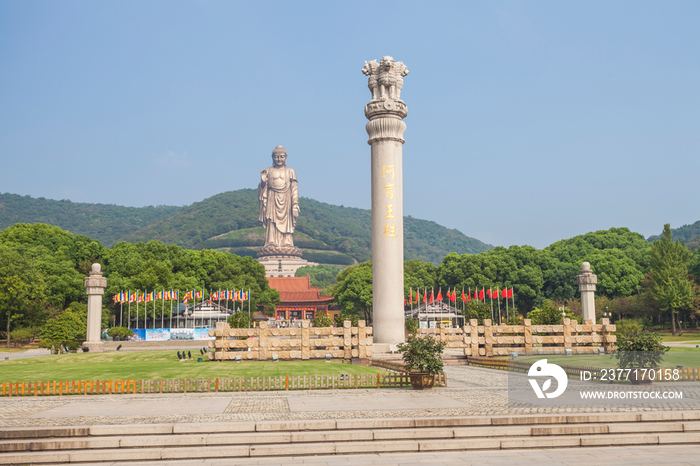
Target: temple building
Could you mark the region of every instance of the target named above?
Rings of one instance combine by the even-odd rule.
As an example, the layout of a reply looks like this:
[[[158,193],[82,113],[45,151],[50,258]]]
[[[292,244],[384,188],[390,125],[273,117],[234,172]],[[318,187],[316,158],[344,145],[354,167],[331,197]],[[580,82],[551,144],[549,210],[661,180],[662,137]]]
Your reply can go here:
[[[280,293],[281,302],[276,307],[276,320],[310,320],[314,318],[318,312],[328,312],[329,305],[334,299],[333,297],[320,294],[321,288],[310,285],[310,276],[304,277],[268,277],[269,286]]]

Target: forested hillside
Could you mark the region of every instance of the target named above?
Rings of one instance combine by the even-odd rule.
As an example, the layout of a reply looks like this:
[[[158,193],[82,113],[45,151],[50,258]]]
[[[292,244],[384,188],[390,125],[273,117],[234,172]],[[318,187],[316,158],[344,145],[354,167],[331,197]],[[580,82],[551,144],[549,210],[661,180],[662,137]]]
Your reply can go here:
[[[685,242],[691,250],[696,250],[700,245],[700,220],[692,224],[684,225],[676,229],[672,229],[672,236],[673,240],[680,240]],[[648,242],[653,242],[660,238],[659,234],[648,237]]]
[[[181,207],[165,206],[151,206],[138,208],[113,205],[82,203],[75,203],[68,200],[59,201],[5,193],[0,195],[0,230],[4,229],[17,223],[45,223],[57,226],[65,230],[91,237],[108,246],[116,243],[123,237],[144,227],[168,217],[181,210]]]
[[[170,217],[127,236],[123,239],[132,242],[154,239],[188,248],[230,248],[231,252],[241,255],[254,255],[254,249],[263,245],[263,237],[258,220],[258,206],[257,191],[250,189],[244,189],[220,194],[191,205]],[[304,258],[317,262],[348,265],[348,258],[361,262],[371,258],[371,219],[369,210],[331,205],[307,198],[302,198],[300,214],[295,233],[295,244],[304,250]],[[429,221],[405,217],[405,258],[429,261],[438,264],[444,256],[451,252],[474,254],[488,250],[493,247],[469,237],[456,230],[451,230]]]
[[[96,204],[84,204],[67,201],[54,201],[10,194],[0,196],[0,229],[18,223],[47,223],[75,233],[89,236],[108,246],[120,241],[133,242],[156,240],[190,249],[218,249],[244,256],[255,256],[255,250],[263,245],[264,235],[259,221],[257,192],[251,188],[219,194],[185,207],[170,207],[166,206],[135,208]],[[310,261],[329,264],[348,265],[371,258],[371,219],[369,210],[330,205],[308,198],[302,198],[300,215],[295,234],[295,244],[303,250],[304,258]],[[489,250],[491,246],[430,221],[405,217],[405,258],[427,261],[437,264],[450,252],[474,254]]]

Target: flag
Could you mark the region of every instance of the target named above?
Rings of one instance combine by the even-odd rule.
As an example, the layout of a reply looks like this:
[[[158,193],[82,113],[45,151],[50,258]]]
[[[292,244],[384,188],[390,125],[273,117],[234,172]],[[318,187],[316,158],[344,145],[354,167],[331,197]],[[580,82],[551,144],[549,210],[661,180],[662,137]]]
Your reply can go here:
[[[475,300],[479,300],[478,293],[478,289],[475,289],[474,298]]]
[[[484,300],[484,289],[482,286],[482,289],[479,294],[479,298],[480,300]]]
[[[431,289],[431,292],[430,303],[433,303],[434,301],[434,289]]]
[[[202,292],[200,291],[198,291],[195,293],[196,299],[200,299],[201,301],[202,296]]]
[[[486,289],[486,294],[489,298],[493,297],[490,295],[492,294],[491,289],[487,290]]]
[[[427,303],[428,302],[427,297],[427,291],[425,288],[424,291],[423,303]]]
[[[468,292],[467,297],[465,302],[468,301],[472,300],[471,299],[471,292]]]
[[[415,301],[415,304],[418,304],[419,302],[420,295],[419,294],[419,290],[417,290]]]
[[[456,290],[454,289],[453,288],[451,299],[452,302],[456,302],[457,298],[456,294]]]
[[[406,299],[404,295],[403,300],[404,307],[406,307]]]
[[[113,303],[116,305],[118,303],[118,299],[119,299],[118,295],[114,295],[113,298]]]
[[[440,288],[436,299],[438,301],[443,301],[443,298],[441,293],[441,289]]]
[[[512,298],[513,296],[513,288],[512,288],[508,291],[508,295],[507,298]]]
[[[508,298],[507,288],[504,288],[501,292],[501,297],[506,298]]]
[[[462,294],[461,297],[463,302],[466,303],[467,299],[465,295],[464,290],[462,290]]]
[[[412,287],[411,289],[410,287],[409,294],[409,302],[412,303],[413,303]]]
[[[135,297],[129,290],[128,292],[128,302],[131,303],[135,301]]]

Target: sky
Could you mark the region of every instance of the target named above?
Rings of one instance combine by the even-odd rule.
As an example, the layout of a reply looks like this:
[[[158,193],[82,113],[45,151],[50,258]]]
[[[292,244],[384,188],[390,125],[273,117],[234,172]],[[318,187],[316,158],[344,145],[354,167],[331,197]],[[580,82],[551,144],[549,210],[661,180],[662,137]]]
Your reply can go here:
[[[260,170],[270,165],[272,148],[283,144],[289,153],[287,164],[297,171],[300,195],[332,204],[370,209],[370,154],[363,110],[370,98],[363,63],[388,55],[408,66],[401,97],[408,107],[403,155],[404,214],[433,221],[495,246],[530,245],[541,248],[558,240],[610,227],[627,227],[647,237],[660,232],[666,222],[674,228],[700,220],[700,2],[418,1],[287,2],[253,1],[61,1],[6,0],[0,3],[0,191],[51,199],[133,206],[190,204],[222,192],[258,186]]]

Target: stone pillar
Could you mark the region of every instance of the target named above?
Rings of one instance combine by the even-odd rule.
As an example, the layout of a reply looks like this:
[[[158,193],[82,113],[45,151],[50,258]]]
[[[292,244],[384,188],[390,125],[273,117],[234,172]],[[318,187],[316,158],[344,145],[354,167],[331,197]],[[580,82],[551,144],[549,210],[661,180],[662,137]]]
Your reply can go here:
[[[595,310],[595,295],[597,280],[597,276],[592,273],[589,262],[583,262],[582,267],[581,274],[577,276],[577,281],[579,285],[579,289],[581,294],[583,321],[591,320],[593,325],[596,323]]]
[[[104,352],[104,344],[101,340],[102,297],[108,281],[102,276],[100,263],[94,263],[89,276],[84,279],[88,300],[87,331],[87,338],[83,345],[84,347],[88,347],[90,352]]]
[[[373,274],[373,324],[375,345],[394,345],[405,341],[403,300],[404,296],[403,279],[403,205],[402,154],[403,136],[406,126],[402,119],[407,116],[407,106],[400,98],[400,92],[403,85],[403,77],[409,73],[403,62],[395,62],[392,57],[384,56],[378,64],[375,60],[364,65],[363,73],[369,77],[368,86],[372,94],[372,99],[365,107],[365,115],[369,121],[366,127],[371,147],[372,248]]]

